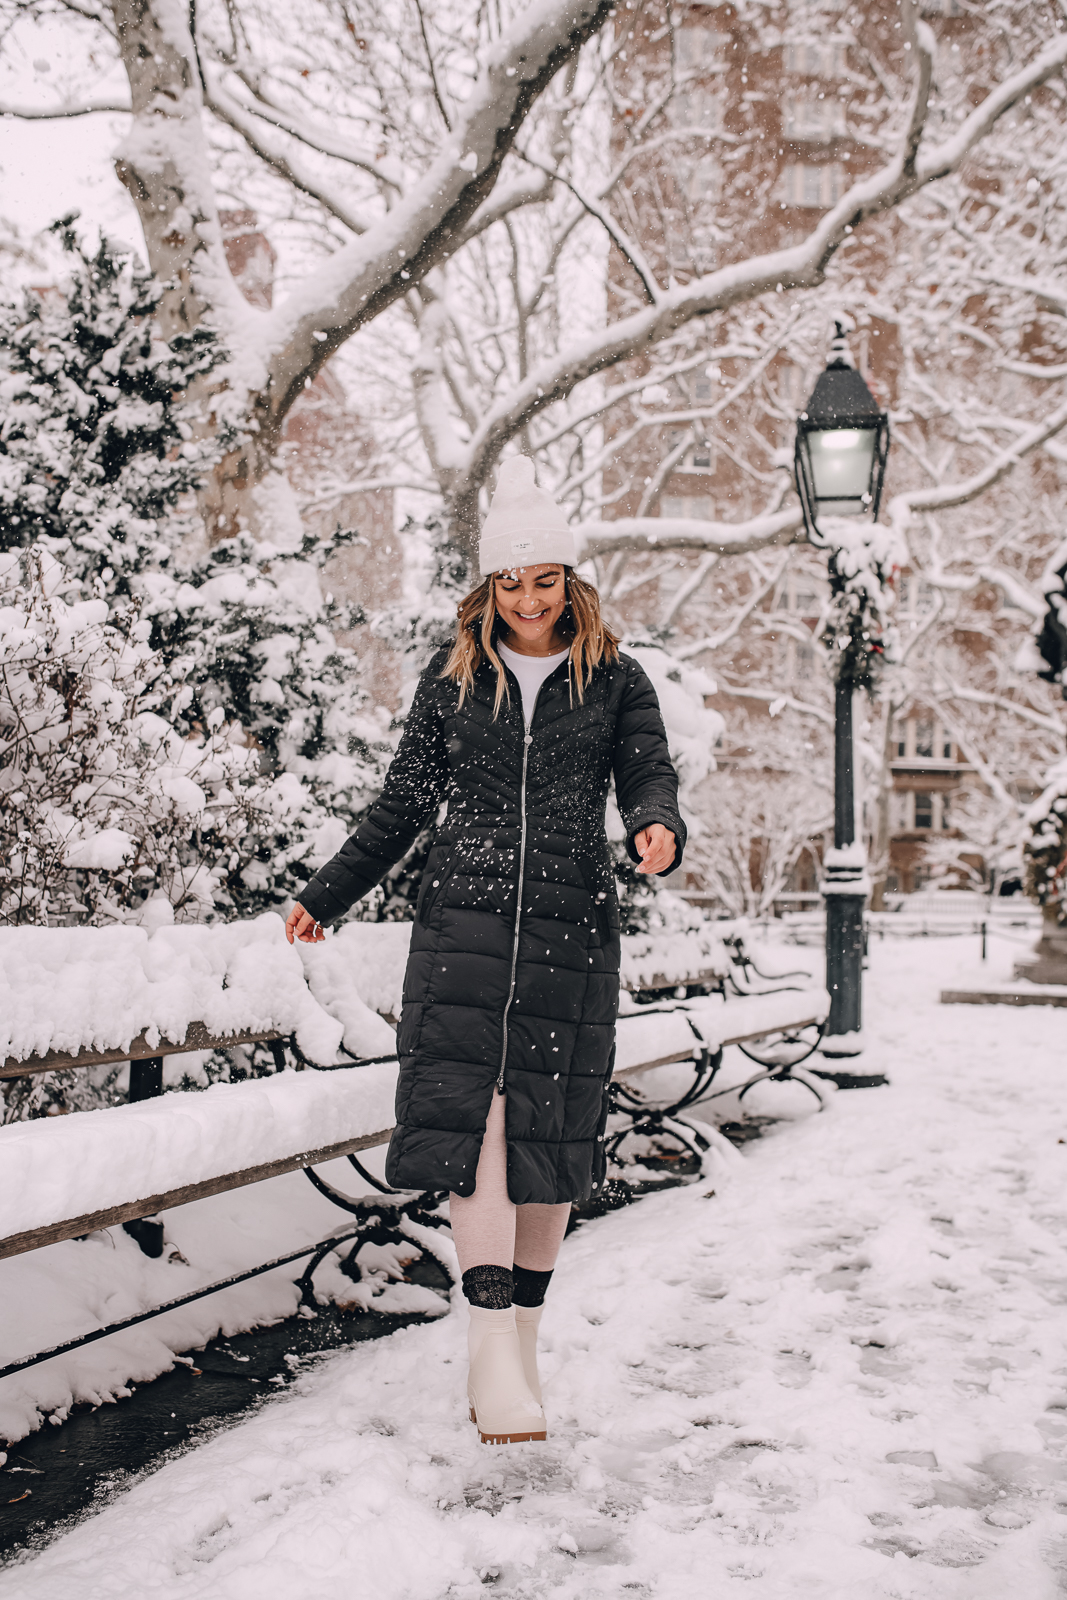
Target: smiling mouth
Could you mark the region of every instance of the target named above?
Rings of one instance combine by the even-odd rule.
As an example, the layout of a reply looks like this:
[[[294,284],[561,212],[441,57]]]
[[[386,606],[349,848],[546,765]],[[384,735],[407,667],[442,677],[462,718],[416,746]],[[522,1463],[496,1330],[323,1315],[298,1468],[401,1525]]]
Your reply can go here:
[[[541,618],[547,615],[547,608],[545,608],[534,614],[529,614],[518,612],[515,614],[523,620],[533,621]]]

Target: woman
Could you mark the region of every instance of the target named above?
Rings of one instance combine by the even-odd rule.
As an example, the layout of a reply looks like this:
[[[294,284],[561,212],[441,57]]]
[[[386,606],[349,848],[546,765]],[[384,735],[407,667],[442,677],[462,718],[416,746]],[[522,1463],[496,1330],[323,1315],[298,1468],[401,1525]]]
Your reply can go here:
[[[613,774],[629,852],[643,874],[663,873],[678,865],[686,837],[655,690],[636,661],[619,653],[616,635],[602,622],[596,590],[574,575],[574,538],[559,507],[535,486],[532,462],[519,456],[503,463],[480,543],[481,584],[460,604],[456,642],[436,656],[421,677],[382,795],[338,854],[311,879],[286,924],[287,937],[313,943],[401,858],[425,823],[447,802],[420,888],[398,1031],[399,1081],[386,1178],[398,1188],[448,1188],[451,1224],[471,1313],[469,1399],[483,1443],[546,1438],[535,1345],[545,1294],[573,1203],[600,1186],[619,987],[619,913],[603,822],[609,780]]]

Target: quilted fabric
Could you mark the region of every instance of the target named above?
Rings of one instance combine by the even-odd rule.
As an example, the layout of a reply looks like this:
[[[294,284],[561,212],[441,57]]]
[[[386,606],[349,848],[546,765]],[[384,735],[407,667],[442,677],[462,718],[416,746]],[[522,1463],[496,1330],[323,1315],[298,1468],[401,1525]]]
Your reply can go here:
[[[300,903],[324,925],[341,916],[407,851],[421,827],[447,802],[421,885],[398,1032],[397,1123],[386,1166],[388,1180],[399,1188],[435,1187],[470,1195],[491,1097],[502,1071],[507,1095],[508,1188],[515,1203],[558,1203],[583,1199],[604,1180],[603,1139],[619,992],[619,912],[604,826],[606,796],[612,774],[632,858],[634,834],[656,821],[675,833],[678,865],[687,833],[678,811],[677,785],[654,687],[631,656],[596,670],[581,704],[571,694],[566,661],[545,679],[527,735],[516,679],[508,672],[510,698],[494,721],[495,671],[484,662],[461,708],[456,685],[439,677],[446,655],[441,651],[420,678],[400,745],[380,798],[342,849],[309,882]],[[516,950],[524,753],[526,844]]]

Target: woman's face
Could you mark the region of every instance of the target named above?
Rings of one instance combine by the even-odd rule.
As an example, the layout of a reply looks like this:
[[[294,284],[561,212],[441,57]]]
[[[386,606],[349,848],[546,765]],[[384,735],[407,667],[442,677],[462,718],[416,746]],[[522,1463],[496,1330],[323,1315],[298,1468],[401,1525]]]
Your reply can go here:
[[[495,578],[495,605],[501,620],[509,631],[508,643],[522,652],[525,645],[531,653],[547,652],[547,647],[557,647],[554,635],[566,604],[565,574],[562,565],[549,563],[525,568],[509,569],[498,573]]]

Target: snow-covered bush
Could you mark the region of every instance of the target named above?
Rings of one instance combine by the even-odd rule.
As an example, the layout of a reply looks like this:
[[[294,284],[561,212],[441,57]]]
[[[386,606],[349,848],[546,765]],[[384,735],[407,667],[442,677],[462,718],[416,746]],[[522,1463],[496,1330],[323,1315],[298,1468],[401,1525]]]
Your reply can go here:
[[[134,622],[127,634],[110,623],[104,599],[66,599],[79,582],[40,547],[0,554],[0,922],[36,924],[138,920],[149,898],[159,896],[165,916],[197,921],[229,903],[273,813],[271,786],[258,777],[256,756],[237,731],[236,744],[221,707],[195,733],[178,731],[162,712],[185,693],[147,642],[148,622]]]
[[[220,438],[195,437],[197,413],[188,391],[222,359],[217,338],[207,327],[162,343],[153,320],[163,289],[128,249],[104,239],[91,257],[77,239],[70,216],[52,226],[64,248],[66,267],[64,287],[28,293],[0,308],[0,549],[40,543],[82,582],[84,594],[106,593],[113,612],[124,608],[142,570],[166,565],[177,542],[194,525],[192,491],[224,445]]]
[[[32,609],[55,651],[70,632],[55,606],[86,601],[96,632],[85,651],[135,652],[137,673],[119,672],[141,714],[158,715],[187,765],[224,743],[256,790],[256,804],[224,871],[217,827],[186,827],[179,874],[164,820],[153,806],[139,808],[144,822],[132,857],[116,837],[111,857],[79,861],[76,870],[95,874],[89,900],[71,888],[50,834],[29,823],[34,848],[19,856],[24,883],[17,899],[19,916],[94,915],[100,893],[128,911],[153,862],[156,884],[182,916],[244,915],[291,902],[311,873],[343,842],[378,787],[391,749],[388,716],[367,701],[355,652],[338,646],[333,635],[365,621],[359,609],[322,598],[319,571],[353,533],[279,546],[255,543],[247,534],[205,550],[192,493],[227,441],[197,438],[198,414],[189,397],[222,356],[216,337],[205,328],[163,344],[152,320],[163,290],[130,253],[105,241],[91,258],[79,244],[69,218],[56,225],[69,264],[64,287],[1,307],[0,311],[0,550],[35,545]],[[109,759],[135,793],[138,750],[108,723]],[[78,700],[78,725],[65,744],[80,747],[74,765],[96,759],[81,749],[91,726]]]
[[[217,720],[239,727],[256,751],[261,773],[269,781],[257,819],[258,837],[238,875],[228,881],[232,913],[241,915],[290,905],[313,872],[339,848],[379,789],[393,748],[389,713],[372,703],[364,688],[355,652],[338,644],[334,635],[363,621],[359,609],[322,595],[318,572],[350,535],[339,533],[329,540],[306,539],[294,550],[258,544],[246,536],[216,545],[183,572],[146,573],[144,615],[152,621],[151,637],[176,684],[170,711],[175,727],[191,738]]]
[[[1058,923],[1067,924],[1067,768],[1067,761],[1061,761],[1049,771],[1046,788],[1025,814],[1026,831],[1023,838],[1023,854],[1026,892],[1042,907],[1054,908]]]

